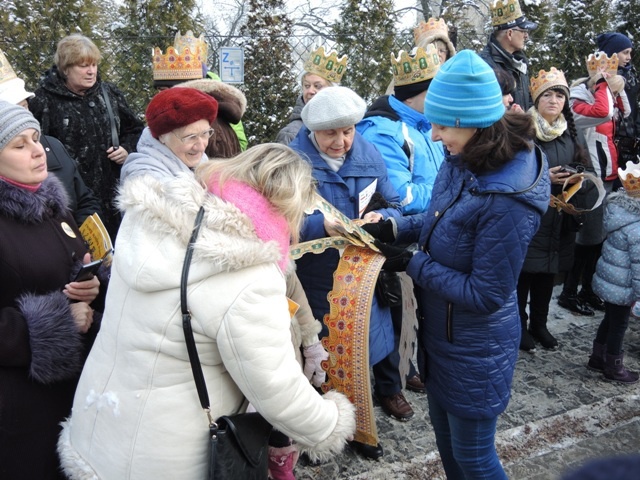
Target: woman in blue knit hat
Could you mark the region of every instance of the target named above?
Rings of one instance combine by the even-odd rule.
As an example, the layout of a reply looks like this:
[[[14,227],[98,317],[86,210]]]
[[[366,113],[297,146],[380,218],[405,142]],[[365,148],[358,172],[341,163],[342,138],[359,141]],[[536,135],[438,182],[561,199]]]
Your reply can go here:
[[[633,44],[627,36],[617,32],[607,32],[597,36],[598,51],[604,51],[609,56],[618,53],[618,74],[625,78],[625,90],[630,106],[630,115],[624,119],[621,115],[616,131],[616,143],[618,150],[618,168],[624,168],[629,161],[638,162],[638,155],[640,151],[640,122],[638,96],[640,85],[636,70],[631,62]]]
[[[533,144],[534,130],[531,118],[521,113],[505,112],[500,88],[493,70],[474,52],[465,49],[445,63],[433,80],[426,96],[424,114],[433,126],[433,140],[442,140],[446,155],[435,182],[431,203],[426,214],[398,218],[386,223],[389,227],[376,243],[387,258],[383,269],[407,272],[416,283],[421,314],[419,337],[421,366],[428,394],[429,412],[442,462],[448,479],[507,479],[494,445],[497,417],[507,408],[521,333],[516,292],[517,281],[529,243],[538,228],[549,201],[550,190],[548,169],[543,154]],[[400,245],[418,241],[419,248],[414,252],[381,242],[391,240]]]

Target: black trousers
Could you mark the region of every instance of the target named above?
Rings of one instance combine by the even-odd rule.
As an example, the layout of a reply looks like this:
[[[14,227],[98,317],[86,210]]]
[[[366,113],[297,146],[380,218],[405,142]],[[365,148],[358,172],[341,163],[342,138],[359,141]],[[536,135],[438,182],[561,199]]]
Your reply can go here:
[[[517,289],[518,304],[520,317],[523,327],[525,326],[528,319],[532,325],[538,325],[542,326],[546,325],[549,311],[549,306],[553,291],[555,274],[551,273],[535,273],[521,272],[518,280]],[[529,299],[529,314],[527,315],[526,308]]]
[[[581,282],[583,290],[591,291],[592,279],[596,269],[596,265],[601,253],[602,244],[594,245],[585,245],[575,244],[574,262],[572,268],[567,274],[563,288],[564,295],[573,295],[577,294],[578,286]]]

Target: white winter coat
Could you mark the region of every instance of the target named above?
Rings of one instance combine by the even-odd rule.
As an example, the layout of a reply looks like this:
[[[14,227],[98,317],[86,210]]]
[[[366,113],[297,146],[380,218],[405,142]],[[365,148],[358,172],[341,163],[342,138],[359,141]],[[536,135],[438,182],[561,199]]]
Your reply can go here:
[[[59,445],[63,468],[72,479],[202,479],[207,471],[207,419],[199,403],[186,348],[181,321],[179,293],[180,277],[186,248],[198,207],[204,203],[206,212],[195,249],[189,276],[188,301],[197,346],[207,383],[213,418],[243,409],[243,394],[273,426],[309,449],[312,457],[326,457],[341,450],[346,438],[355,430],[353,407],[343,395],[331,392],[322,397],[310,386],[295,358],[290,335],[290,319],[285,293],[285,279],[277,263],[281,253],[275,241],[266,243],[257,238],[250,219],[234,206],[206,192],[191,178],[183,177],[164,183],[146,175],[125,182],[118,201],[125,214],[116,242],[116,250],[101,330],[87,361],[77,389],[72,414],[64,426]]]

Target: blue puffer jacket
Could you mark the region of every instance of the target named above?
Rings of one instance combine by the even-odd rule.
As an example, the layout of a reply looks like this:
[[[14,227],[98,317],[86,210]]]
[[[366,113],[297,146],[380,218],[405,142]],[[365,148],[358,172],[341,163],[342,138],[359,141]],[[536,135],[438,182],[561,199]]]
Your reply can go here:
[[[426,354],[426,361],[419,369],[426,378],[428,391],[450,413],[463,418],[492,418],[503,412],[509,401],[512,379],[518,352],[521,330],[516,297],[516,286],[528,245],[538,228],[549,201],[550,191],[548,168],[544,156],[537,150],[519,152],[513,160],[496,171],[475,175],[460,165],[459,156],[447,157],[439,172],[428,213],[421,215],[398,219],[398,242],[407,243],[414,239],[420,227],[419,242],[421,249],[410,261],[407,271],[421,291],[418,299],[423,317],[420,323],[419,341]]]
[[[430,201],[434,182],[444,158],[442,142],[434,142],[431,138],[431,125],[423,114],[404,104],[393,96],[384,96],[377,99],[369,109],[365,117],[357,126],[357,130],[367,140],[374,144],[381,154],[387,167],[390,179],[400,196],[403,215],[421,213],[426,211]]]
[[[628,306],[640,299],[640,198],[629,197],[625,192],[617,192],[611,194],[607,199],[604,217],[604,228],[607,234],[597,266],[593,281],[593,290],[604,300],[615,305]]]
[[[339,172],[334,172],[321,157],[309,138],[309,130],[304,126],[289,146],[302,154],[303,158],[308,158],[313,167],[313,175],[318,183],[317,187],[319,194],[349,218],[354,219],[359,217],[358,195],[373,182],[377,181],[376,189],[388,202],[397,207],[375,210],[387,218],[400,216],[398,195],[388,179],[386,167],[378,151],[356,132],[354,141]],[[316,318],[322,320],[329,311],[327,296],[333,285],[333,274],[339,262],[339,252],[335,249],[329,249],[320,254],[307,254],[297,261],[297,273]],[[373,365],[388,355],[393,349],[393,332],[390,310],[379,305],[374,294],[371,311],[369,339],[370,364]],[[306,218],[300,241],[306,241],[326,237],[323,215],[317,211]]]

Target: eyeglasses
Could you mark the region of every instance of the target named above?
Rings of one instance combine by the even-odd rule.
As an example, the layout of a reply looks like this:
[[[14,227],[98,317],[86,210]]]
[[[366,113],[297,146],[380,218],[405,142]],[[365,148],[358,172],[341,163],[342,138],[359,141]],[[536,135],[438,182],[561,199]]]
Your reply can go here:
[[[511,30],[519,32],[527,35],[529,34],[529,30],[516,28],[512,28]]]
[[[193,134],[182,137],[178,136],[174,131],[170,132],[179,139],[184,145],[192,147],[197,143],[198,139],[208,140],[212,137],[215,132],[214,128],[210,128],[198,134]]]

